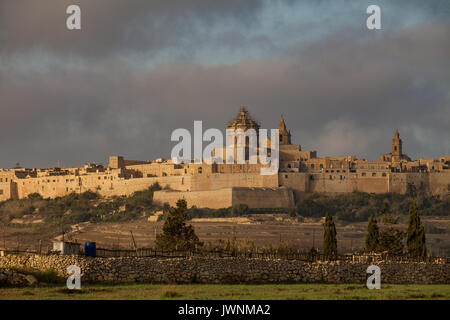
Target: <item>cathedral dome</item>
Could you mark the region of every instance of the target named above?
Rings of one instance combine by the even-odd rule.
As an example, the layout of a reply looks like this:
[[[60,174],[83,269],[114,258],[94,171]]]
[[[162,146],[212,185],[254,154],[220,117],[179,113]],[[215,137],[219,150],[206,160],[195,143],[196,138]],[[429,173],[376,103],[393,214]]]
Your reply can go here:
[[[251,118],[248,112],[245,108],[246,107],[242,107],[240,110],[239,114],[237,115],[235,119],[230,122],[227,128],[230,129],[241,129],[245,131],[248,129],[253,129],[257,131],[258,131],[260,127],[259,123]]]

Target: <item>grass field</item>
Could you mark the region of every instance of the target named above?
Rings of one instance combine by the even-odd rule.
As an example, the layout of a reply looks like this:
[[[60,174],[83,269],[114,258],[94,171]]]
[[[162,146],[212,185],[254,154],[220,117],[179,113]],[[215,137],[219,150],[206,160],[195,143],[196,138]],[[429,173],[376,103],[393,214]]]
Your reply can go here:
[[[180,285],[134,284],[124,284],[122,285],[85,285],[79,290],[70,291],[63,285],[44,286],[23,288],[0,288],[0,299],[107,299],[184,299],[188,300],[199,299],[234,300],[252,299],[297,300],[310,299],[319,300],[323,299],[340,300],[397,299],[403,300],[408,299],[450,299],[450,285],[393,285],[389,284],[383,285],[380,290],[370,290],[361,284],[286,284],[240,285],[204,285],[200,284]]]

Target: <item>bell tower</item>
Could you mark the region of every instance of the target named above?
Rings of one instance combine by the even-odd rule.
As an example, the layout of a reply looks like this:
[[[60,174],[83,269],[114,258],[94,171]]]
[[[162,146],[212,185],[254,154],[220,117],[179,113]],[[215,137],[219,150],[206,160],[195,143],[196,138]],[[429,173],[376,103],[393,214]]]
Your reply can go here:
[[[278,128],[279,130],[279,144],[282,145],[290,145],[291,143],[291,135],[290,131],[287,130],[285,122],[283,117],[281,117],[280,123]]]
[[[398,129],[397,129],[395,133],[395,135],[392,141],[392,154],[393,160],[397,160],[396,161],[400,160],[403,153],[402,152],[402,140],[400,139]]]

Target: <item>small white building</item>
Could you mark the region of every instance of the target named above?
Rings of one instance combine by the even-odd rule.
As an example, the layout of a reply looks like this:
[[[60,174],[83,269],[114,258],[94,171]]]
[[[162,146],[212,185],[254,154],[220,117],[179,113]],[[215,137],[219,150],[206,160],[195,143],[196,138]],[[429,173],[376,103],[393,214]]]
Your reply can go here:
[[[75,242],[59,241],[61,240],[54,240],[53,243],[53,251],[59,252],[60,254],[69,255],[78,255],[80,252],[80,244]]]

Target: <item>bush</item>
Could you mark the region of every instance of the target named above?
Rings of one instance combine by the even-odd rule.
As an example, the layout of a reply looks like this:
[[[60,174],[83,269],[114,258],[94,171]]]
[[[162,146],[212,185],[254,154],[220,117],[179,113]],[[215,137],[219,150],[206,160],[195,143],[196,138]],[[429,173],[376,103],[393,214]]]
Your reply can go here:
[[[395,215],[404,215],[408,214],[410,204],[413,199],[410,194],[401,195],[392,193],[380,194],[374,194],[356,192],[349,194],[330,195],[324,194],[309,194],[296,202],[295,213],[297,216],[310,217],[323,217],[326,212],[335,217],[341,222],[357,222],[368,221],[369,216],[377,216],[382,210],[386,203],[390,209],[391,213]],[[437,197],[428,195],[424,193],[417,193],[412,192],[412,194],[417,194],[417,206],[422,216],[433,215],[442,216],[446,216],[450,215],[450,199],[442,200]]]
[[[248,213],[249,209],[247,205],[243,204],[236,204],[238,205],[233,205],[231,209],[231,214],[233,217],[237,217],[242,216]]]
[[[51,269],[46,269],[48,270],[33,272],[32,274],[38,281],[39,282],[53,284],[63,283],[65,280],[64,278],[59,276],[55,270]]]
[[[27,198],[31,200],[41,200],[43,199],[41,195],[38,193],[31,193],[33,194],[29,194]]]

